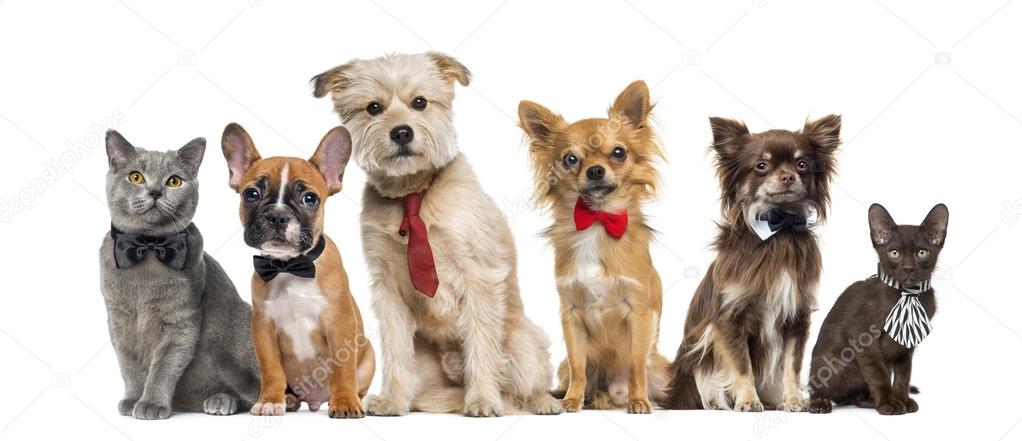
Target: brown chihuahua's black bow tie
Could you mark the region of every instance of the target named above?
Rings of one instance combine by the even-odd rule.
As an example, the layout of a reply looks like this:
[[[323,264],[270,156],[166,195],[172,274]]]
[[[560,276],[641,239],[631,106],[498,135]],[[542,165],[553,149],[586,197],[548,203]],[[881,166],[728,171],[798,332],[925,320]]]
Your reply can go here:
[[[187,242],[187,233],[183,231],[166,236],[154,236],[125,233],[111,226],[111,236],[114,242],[114,256],[115,264],[118,269],[130,268],[143,260],[150,251],[154,252],[157,259],[166,266],[179,270],[183,269],[186,263],[188,247]]]

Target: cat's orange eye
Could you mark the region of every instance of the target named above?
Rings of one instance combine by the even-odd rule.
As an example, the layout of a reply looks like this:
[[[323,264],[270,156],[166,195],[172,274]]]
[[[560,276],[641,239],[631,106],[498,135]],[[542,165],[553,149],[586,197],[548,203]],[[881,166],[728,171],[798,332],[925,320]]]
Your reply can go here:
[[[181,186],[183,183],[183,179],[176,175],[172,175],[166,182],[166,186],[173,188],[177,188]]]
[[[128,174],[128,178],[129,182],[135,185],[142,185],[145,181],[144,176],[140,172],[134,171]]]

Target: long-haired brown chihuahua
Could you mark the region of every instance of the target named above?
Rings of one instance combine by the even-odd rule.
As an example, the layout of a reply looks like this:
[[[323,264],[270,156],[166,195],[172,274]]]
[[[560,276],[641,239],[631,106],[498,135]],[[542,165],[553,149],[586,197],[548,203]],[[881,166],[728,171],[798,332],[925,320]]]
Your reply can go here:
[[[608,118],[585,119],[569,124],[559,115],[534,102],[522,101],[519,107],[520,124],[530,139],[529,147],[537,186],[537,201],[552,212],[554,223],[545,233],[554,245],[557,283],[567,357],[558,370],[565,411],[573,412],[585,407],[601,409],[627,407],[628,413],[649,413],[652,409],[651,399],[659,401],[668,380],[666,359],[656,351],[662,305],[662,284],[648,253],[653,232],[646,224],[640,205],[654,196],[658,177],[654,164],[664,158],[648,120],[652,108],[646,83],[637,80],[622,91],[608,111]]]
[[[839,144],[840,116],[831,115],[806,123],[801,131],[772,130],[752,135],[743,123],[723,118],[710,118],[722,195],[721,206],[723,219],[715,245],[718,254],[691,301],[685,326],[685,334],[672,367],[673,376],[664,407],[679,409],[705,408],[762,411],[765,407],[798,412],[808,407],[800,386],[800,371],[809,331],[810,312],[815,308],[815,295],[821,271],[821,256],[809,219],[825,220],[829,198],[829,185],[835,170],[835,153]]]

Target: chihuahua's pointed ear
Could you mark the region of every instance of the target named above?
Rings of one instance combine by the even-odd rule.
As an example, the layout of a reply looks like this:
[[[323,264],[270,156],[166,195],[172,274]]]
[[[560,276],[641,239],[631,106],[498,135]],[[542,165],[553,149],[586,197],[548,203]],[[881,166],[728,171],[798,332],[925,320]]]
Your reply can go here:
[[[352,152],[352,144],[350,135],[347,129],[342,126],[337,126],[329,131],[322,139],[316,151],[309,161],[317,166],[326,181],[329,194],[333,195],[341,190],[344,170]]]
[[[106,149],[108,157],[108,161],[111,166],[118,167],[122,166],[137,156],[136,148],[128,142],[120,133],[115,130],[111,129],[106,132]]]
[[[650,101],[649,89],[644,81],[639,80],[632,83],[623,90],[617,97],[608,111],[609,116],[623,118],[633,125],[633,127],[640,128],[646,125],[646,121],[653,107]]]
[[[429,52],[427,55],[431,58],[438,68],[444,79],[451,82],[456,81],[463,86],[468,86],[471,79],[471,72],[461,63],[454,58],[442,53],[436,52]]]
[[[559,115],[554,113],[540,104],[529,101],[521,101],[518,110],[520,127],[535,141],[543,143],[549,143],[552,139],[552,135],[562,129],[566,124],[565,120]]]
[[[868,210],[868,217],[872,241],[875,246],[879,246],[887,244],[893,239],[897,225],[886,209],[878,203],[873,203]]]
[[[921,228],[932,246],[943,246],[947,230],[949,213],[947,207],[941,203],[933,207],[921,224]]]
[[[195,177],[203,160],[206,146],[206,138],[199,137],[192,140],[182,147],[177,150],[176,155],[177,159],[182,162],[191,174]]]
[[[840,144],[841,115],[832,114],[813,121],[807,121],[802,131],[803,135],[807,137],[823,149],[829,151],[835,150]]]
[[[734,141],[750,133],[746,125],[740,121],[727,118],[717,117],[710,117],[709,120],[713,137],[713,148],[720,154],[726,153],[730,151]]]
[[[338,66],[315,76],[310,81],[313,85],[313,96],[316,98],[321,98],[332,92],[336,92],[344,89],[350,86],[351,82],[346,73],[353,67],[353,64],[350,63]]]
[[[232,189],[240,192],[242,180],[247,170],[257,161],[261,159],[250,136],[241,125],[232,122],[225,127],[222,137],[222,148],[224,156],[227,161],[229,169],[229,184]]]

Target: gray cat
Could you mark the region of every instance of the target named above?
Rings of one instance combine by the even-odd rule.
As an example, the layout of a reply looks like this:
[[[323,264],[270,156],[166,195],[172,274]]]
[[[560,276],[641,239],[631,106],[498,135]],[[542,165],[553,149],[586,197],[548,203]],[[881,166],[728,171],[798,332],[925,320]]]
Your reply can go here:
[[[141,419],[165,419],[174,411],[203,412],[213,415],[227,415],[249,410],[259,391],[258,367],[250,333],[251,307],[239,297],[235,288],[218,263],[203,251],[203,239],[197,227],[191,223],[198,201],[197,173],[205,150],[205,139],[197,138],[176,151],[156,152],[134,147],[117,132],[107,131],[106,144],[109,166],[106,182],[106,191],[112,222],[100,249],[101,286],[107,307],[109,332],[118,358],[125,389],[124,397],[118,405],[119,413]]]

